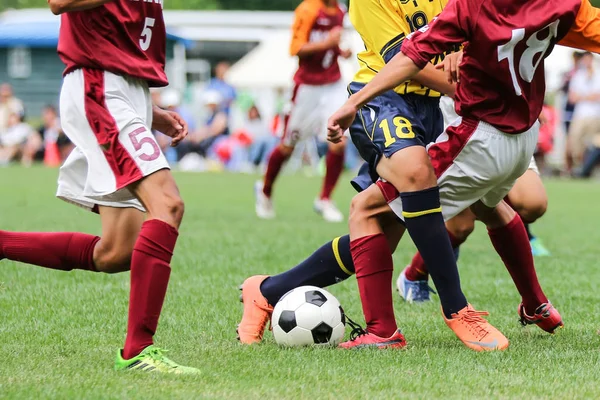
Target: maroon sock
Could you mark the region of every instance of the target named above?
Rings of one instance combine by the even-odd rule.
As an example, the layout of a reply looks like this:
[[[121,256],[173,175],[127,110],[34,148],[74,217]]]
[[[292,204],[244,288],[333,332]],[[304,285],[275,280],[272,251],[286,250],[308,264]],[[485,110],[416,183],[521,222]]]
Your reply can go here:
[[[419,252],[416,252],[410,264],[406,270],[405,275],[409,281],[426,280],[428,279],[428,270],[426,265],[424,261]],[[464,241],[457,238],[450,232],[448,231],[452,247],[455,248],[461,245]]]
[[[160,220],[152,219],[144,222],[134,248],[131,263],[131,283],[127,335],[123,352],[123,358],[129,359],[137,355],[145,348],[153,343],[153,336],[156,330],[167,288],[171,270],[170,262],[178,235],[178,231],[170,225]]]
[[[332,193],[343,170],[344,164],[344,152],[338,153],[333,152],[329,150],[326,155],[326,173],[324,178],[323,185],[320,197],[322,199],[330,199]]]
[[[272,186],[278,175],[284,163],[289,157],[289,156],[282,153],[280,147],[276,147],[271,154],[268,161],[267,168],[264,179],[263,193],[268,197],[271,197],[272,190]]]
[[[96,271],[93,261],[93,250],[100,237],[81,233],[59,232],[38,233],[34,232],[16,232],[0,231],[0,259],[5,258],[12,260],[58,270],[68,271],[76,269]]]
[[[393,264],[392,257],[386,238],[382,233],[359,238],[350,243],[362,305],[368,332],[384,338],[392,336],[397,329],[394,313],[391,287],[392,283]]]
[[[522,221],[517,213],[511,222],[503,227],[487,230],[493,245],[503,261],[521,295],[526,312],[531,316],[539,305],[548,301],[541,288],[537,278],[531,249],[527,234]]]

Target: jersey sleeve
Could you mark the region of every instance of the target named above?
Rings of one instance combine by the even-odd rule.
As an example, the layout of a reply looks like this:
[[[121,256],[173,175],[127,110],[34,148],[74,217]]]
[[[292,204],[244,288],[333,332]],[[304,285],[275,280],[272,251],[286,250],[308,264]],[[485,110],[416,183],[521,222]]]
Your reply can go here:
[[[468,40],[472,32],[472,21],[475,10],[472,4],[472,0],[451,0],[441,14],[428,25],[408,36],[402,47],[402,52],[407,56],[420,68],[424,68],[431,59],[456,45],[460,45]]]
[[[292,28],[292,39],[290,45],[290,55],[294,56],[298,54],[303,45],[309,42],[310,33],[313,26],[318,15],[318,7],[313,3],[303,2],[296,8],[295,13],[294,22]]]
[[[361,5],[357,8],[351,1],[350,12],[350,17],[354,26],[361,36],[367,48],[378,53],[386,63],[395,55],[399,52],[404,39],[409,32],[405,22],[405,18],[395,3],[389,0],[362,0]]]
[[[559,44],[570,47],[593,52],[600,53],[600,10],[592,6],[588,0],[582,0],[575,22],[565,37],[559,41]]]

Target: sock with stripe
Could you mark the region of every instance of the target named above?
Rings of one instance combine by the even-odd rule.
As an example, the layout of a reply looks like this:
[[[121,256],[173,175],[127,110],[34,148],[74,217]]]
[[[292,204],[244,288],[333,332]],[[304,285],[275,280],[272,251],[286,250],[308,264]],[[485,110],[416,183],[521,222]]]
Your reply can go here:
[[[261,292],[270,304],[274,306],[284,294],[291,290],[300,286],[310,285],[320,287],[326,287],[342,281],[351,276],[354,272],[354,266],[350,250],[350,243],[349,234],[341,237],[336,238],[322,246],[301,263],[289,270],[277,275],[266,278],[262,283],[260,288]]]
[[[416,252],[410,264],[406,270],[405,277],[410,281],[427,280],[429,275],[427,267],[422,257],[419,252]],[[453,248],[453,252],[456,260],[458,259],[459,247],[465,241],[457,239],[451,232],[447,231]]]
[[[383,338],[387,338],[393,335],[397,328],[394,314],[392,292],[392,283],[393,265],[392,256],[385,234],[380,233],[359,238],[352,241],[350,245],[353,258],[362,306],[368,332]]]
[[[166,293],[171,271],[170,263],[178,235],[177,229],[160,220],[152,219],[144,222],[137,240],[134,246],[131,263],[129,313],[128,317],[127,334],[123,354],[123,359],[129,359],[136,356],[146,347],[153,344],[153,337],[155,333]]]
[[[487,231],[495,249],[500,256],[511,276],[523,300],[523,304],[527,313],[532,316],[538,306],[548,301],[540,286],[535,270],[534,261],[526,231],[520,217],[517,213],[512,221],[505,226]]]
[[[272,152],[267,163],[267,167],[264,178],[263,192],[267,197],[271,197],[272,189],[273,184],[280,172],[283,165],[289,157],[283,153],[278,145]]]
[[[96,271],[93,260],[93,251],[101,237],[81,233],[65,232],[47,232],[43,233],[33,232],[16,232],[0,231],[0,259],[5,258],[11,260],[57,270],[68,271],[76,269]]]
[[[326,173],[323,181],[323,185],[322,190],[320,195],[320,199],[330,199],[332,192],[336,185],[343,170],[344,166],[344,151],[337,153],[328,150],[326,157]]]
[[[403,208],[403,212],[406,228],[425,263],[434,283],[439,296],[443,311],[447,318],[451,318],[451,314],[455,313],[467,306],[467,301],[462,291],[454,253],[442,215],[438,187],[434,187],[420,191],[400,193]]]

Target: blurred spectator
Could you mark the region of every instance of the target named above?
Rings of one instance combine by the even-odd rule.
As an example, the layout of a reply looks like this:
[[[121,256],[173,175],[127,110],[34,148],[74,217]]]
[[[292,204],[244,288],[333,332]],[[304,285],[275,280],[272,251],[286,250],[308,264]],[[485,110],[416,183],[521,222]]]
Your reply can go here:
[[[57,109],[51,105],[46,105],[42,111],[42,120],[43,124],[38,131],[43,141],[43,146],[37,152],[35,159],[44,159],[45,163],[54,166],[59,164],[66,159],[75,146],[71,142],[62,130]]]
[[[584,53],[581,58],[579,66],[580,67],[571,80],[569,92],[569,100],[575,104],[575,108],[569,134],[569,143],[571,152],[574,162],[582,165],[584,154],[589,145],[593,145],[594,137],[600,134],[600,75],[594,67],[594,59],[592,53]]]
[[[20,159],[23,165],[30,166],[38,149],[42,146],[42,141],[40,135],[27,124],[24,121],[24,113],[11,112],[8,116],[6,129],[0,135],[0,165],[5,165],[14,160]]]
[[[196,124],[192,115],[185,107],[181,105],[182,99],[180,93],[174,89],[166,89],[161,92],[153,91],[153,102],[161,108],[176,112],[185,120],[188,126],[188,131],[191,133],[196,130]],[[178,161],[178,153],[177,149],[170,146],[171,142],[171,138],[159,132],[154,132],[160,147],[170,163],[174,163]]]
[[[551,106],[545,103],[539,117],[540,125],[537,147],[534,156],[540,172],[541,174],[545,169],[545,157],[552,151],[554,144],[554,135],[556,128],[558,118],[556,110]]]
[[[566,95],[566,99],[563,111],[563,121],[566,134],[569,134],[570,126],[572,120],[575,107],[575,103],[569,100],[570,83],[573,77],[578,70],[580,61],[583,54],[583,52],[573,52],[572,57],[573,64],[571,70],[565,74],[561,90]],[[567,139],[565,151],[565,159],[566,171],[569,175],[572,172],[573,164],[569,142]]]
[[[252,140],[249,150],[249,159],[250,163],[257,167],[265,162],[270,153],[278,142],[278,139],[269,128],[267,123],[263,120],[256,105],[252,105],[248,110],[247,119],[244,126],[246,131]]]
[[[15,113],[18,115],[24,113],[24,108],[22,103],[18,98],[14,97],[11,85],[7,83],[0,84],[0,134],[6,130],[8,126],[8,121],[11,114]]]
[[[213,91],[218,93],[221,97],[221,102],[220,107],[228,117],[230,113],[230,108],[233,102],[236,98],[236,90],[224,80],[226,74],[230,67],[230,62],[222,61],[215,66],[214,77],[209,82],[206,88],[207,91]]]
[[[226,113],[220,108],[223,101],[222,96],[216,91],[206,91],[203,96],[204,105],[208,112],[208,116],[203,125],[193,132],[190,130],[189,140],[193,144],[192,148],[202,156],[206,157],[213,146],[219,139],[229,135],[228,119]]]

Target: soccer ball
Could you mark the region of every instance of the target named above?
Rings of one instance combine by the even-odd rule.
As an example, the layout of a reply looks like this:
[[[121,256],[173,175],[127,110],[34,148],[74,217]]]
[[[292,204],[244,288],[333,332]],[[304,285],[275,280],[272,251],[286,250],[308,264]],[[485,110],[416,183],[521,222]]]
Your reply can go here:
[[[292,290],[283,296],[275,306],[272,316],[272,327],[275,340],[278,344],[286,346],[328,345],[335,346],[343,339],[345,331],[345,314],[338,300],[330,293],[323,289],[313,286],[303,286]]]

